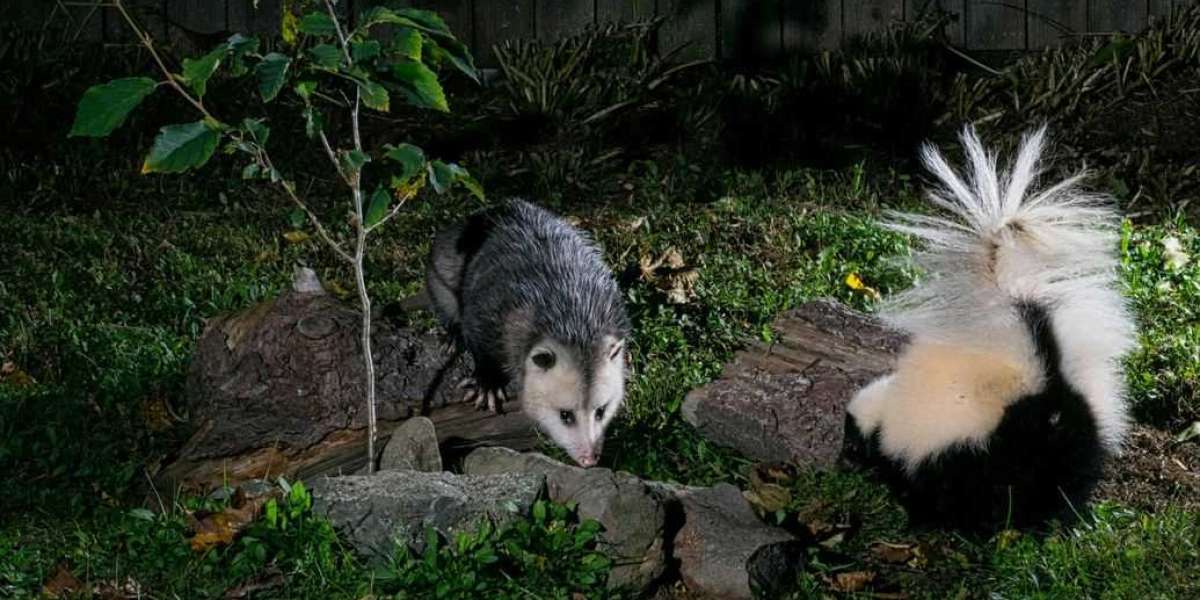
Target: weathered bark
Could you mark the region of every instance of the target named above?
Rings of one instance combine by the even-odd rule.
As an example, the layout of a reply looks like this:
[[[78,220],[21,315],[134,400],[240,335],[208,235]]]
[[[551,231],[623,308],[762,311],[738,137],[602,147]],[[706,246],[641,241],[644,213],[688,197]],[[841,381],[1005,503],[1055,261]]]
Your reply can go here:
[[[682,411],[685,419],[712,441],[735,448],[750,457],[767,462],[788,461],[825,468],[835,464],[842,445],[846,404],[860,387],[890,370],[905,340],[904,335],[889,328],[873,318],[831,301],[814,301],[781,315],[773,325],[778,337],[772,342],[753,341],[728,364],[719,379],[688,394]]]
[[[367,407],[364,401],[364,366],[361,357],[360,314],[329,295],[310,276],[276,298],[240,312],[211,319],[199,339],[187,381],[187,406],[196,430],[172,463],[157,476],[160,487],[200,490],[250,478],[283,476],[297,478],[358,470],[366,464]],[[440,442],[450,450],[495,444],[521,449],[533,448],[537,439],[530,422],[519,413],[519,404],[509,403],[503,416],[482,413],[461,402],[454,384],[472,368],[470,358],[448,350],[445,340],[435,332],[377,323],[373,336],[379,424],[379,449],[397,426],[412,415],[427,415],[435,424]]]

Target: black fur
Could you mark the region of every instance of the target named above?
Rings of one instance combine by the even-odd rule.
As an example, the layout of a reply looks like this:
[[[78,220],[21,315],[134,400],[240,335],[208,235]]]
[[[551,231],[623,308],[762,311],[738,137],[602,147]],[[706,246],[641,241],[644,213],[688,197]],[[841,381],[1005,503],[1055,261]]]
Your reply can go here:
[[[521,200],[514,200],[498,207],[471,215],[464,224],[447,229],[434,242],[427,283],[434,308],[449,332],[470,351],[476,362],[476,379],[482,389],[502,389],[515,382],[519,387],[526,355],[541,339],[549,337],[572,350],[578,364],[583,365],[585,381],[592,375],[590,367],[607,358],[599,343],[606,334],[623,341],[630,331],[624,304],[614,278],[587,235],[546,210]]]
[[[967,529],[1033,526],[1054,518],[1070,523],[1081,511],[1101,475],[1106,452],[1100,440],[1096,421],[1083,396],[1066,381],[1061,370],[1061,355],[1046,308],[1029,304],[1016,307],[1033,338],[1047,380],[1042,392],[1022,398],[1008,407],[985,449],[953,445],[921,464],[911,476],[902,464],[880,453],[878,430],[865,438],[852,417],[847,415],[844,455],[853,462],[875,467],[904,504],[914,524],[936,524]]]

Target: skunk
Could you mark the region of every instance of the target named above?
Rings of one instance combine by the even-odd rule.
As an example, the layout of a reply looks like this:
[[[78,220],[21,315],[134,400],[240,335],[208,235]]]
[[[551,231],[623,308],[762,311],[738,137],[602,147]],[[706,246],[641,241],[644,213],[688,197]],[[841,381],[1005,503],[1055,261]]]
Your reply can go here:
[[[971,172],[960,175],[932,145],[922,148],[923,163],[941,185],[927,196],[946,216],[892,213],[888,228],[923,239],[926,248],[915,256],[926,280],[886,302],[880,316],[910,337],[892,372],[860,389],[848,405],[845,458],[877,468],[900,498],[914,524],[941,524],[964,529],[1029,526],[1053,519],[1071,522],[1096,485],[1106,458],[1117,453],[1129,426],[1119,359],[1132,347],[1135,328],[1117,288],[1116,216],[1107,197],[1080,190],[1082,172],[1045,188],[1037,188],[1045,126],[1023,136],[1015,161],[1003,172],[970,126],[960,134]]]

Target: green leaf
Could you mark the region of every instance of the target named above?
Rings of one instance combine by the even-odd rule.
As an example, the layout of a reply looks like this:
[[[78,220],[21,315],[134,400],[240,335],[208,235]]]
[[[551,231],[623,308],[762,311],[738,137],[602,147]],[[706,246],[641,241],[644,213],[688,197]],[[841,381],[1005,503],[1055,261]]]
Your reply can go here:
[[[369,40],[361,42],[352,42],[350,45],[352,58],[355,62],[366,61],[376,58],[381,55],[381,43],[375,40]]]
[[[449,112],[449,107],[443,90],[434,72],[420,62],[406,61],[393,65],[392,71],[397,83],[406,96],[410,104],[420,107],[431,108],[444,112]]]
[[[258,81],[258,88],[264,102],[270,102],[276,97],[285,83],[287,72],[291,62],[290,58],[279,53],[272,52],[266,55],[263,59],[255,68],[255,75]]]
[[[396,146],[385,145],[385,158],[400,163],[401,167],[401,173],[398,178],[401,183],[406,183],[419,173],[424,168],[426,158],[422,149],[409,143]]]
[[[244,180],[257,179],[261,172],[261,166],[256,163],[250,163],[245,166],[242,171],[242,179]]]
[[[356,149],[340,152],[340,161],[344,171],[349,175],[359,172],[363,166],[370,161],[370,157],[361,151]]]
[[[304,225],[306,221],[306,214],[301,208],[296,208],[288,213],[287,218],[288,224],[294,229],[298,229]]]
[[[269,136],[270,130],[264,123],[264,119],[255,119],[247,118],[243,120],[242,129],[249,134],[256,143],[261,146],[265,145]]]
[[[312,95],[316,90],[318,86],[317,82],[309,80],[301,81],[296,84],[294,88],[296,94],[306,101],[306,102],[310,100]]]
[[[394,11],[399,17],[408,19],[417,24],[421,28],[430,32],[450,36],[452,35],[451,31],[442,18],[435,12],[427,10],[410,8],[405,8]]]
[[[450,37],[448,38],[438,38],[436,44],[444,51],[445,55],[455,67],[455,68],[478,84],[480,80],[473,58],[466,46],[455,38]]]
[[[231,53],[229,62],[230,66],[230,71],[233,76],[239,77],[250,71],[245,62],[245,57],[258,51],[259,41],[256,37],[248,37],[241,34],[234,34],[227,40],[226,45],[229,49]]]
[[[299,31],[306,34],[321,36],[330,36],[335,34],[337,30],[335,24],[328,14],[317,12],[313,12],[303,16],[299,24]]]
[[[198,96],[203,97],[206,91],[207,82],[215,72],[219,65],[221,60],[228,51],[227,45],[223,44],[199,59],[183,59],[183,80],[195,91]]]
[[[305,129],[306,135],[310,138],[316,138],[323,129],[324,125],[323,117],[319,110],[311,106],[304,108],[303,114],[305,119]]]
[[[373,226],[382,219],[391,201],[391,195],[383,188],[381,187],[376,189],[372,196],[367,210],[364,216],[365,225],[369,227]]]
[[[386,88],[377,82],[371,81],[359,81],[362,102],[370,108],[384,112],[390,111],[390,98]]]
[[[533,518],[536,523],[541,524],[545,522],[546,514],[546,507],[544,501],[539,501],[534,503],[532,514]]]
[[[316,65],[326,69],[335,69],[341,64],[343,57],[342,52],[336,47],[330,44],[320,44],[310,49],[309,54],[311,58]]]
[[[149,154],[142,167],[142,173],[158,172],[165,173],[176,173],[204,165],[212,155],[220,140],[220,133],[203,120],[194,123],[171,125],[162,128],[156,137]]]
[[[469,174],[466,169],[454,163],[444,163],[436,160],[429,163],[428,171],[430,180],[437,194],[444,194],[455,185],[461,185],[478,198],[482,200],[484,196],[484,191],[481,185],[473,178]]]
[[[156,89],[157,84],[154,80],[142,77],[115,80],[108,83],[91,87],[84,94],[78,106],[74,122],[69,136],[96,137],[105,137],[122,124],[130,112],[146,97]]]
[[[423,38],[417,30],[407,27],[403,27],[398,29],[393,37],[391,50],[401,56],[416,61],[420,61],[422,54]]]

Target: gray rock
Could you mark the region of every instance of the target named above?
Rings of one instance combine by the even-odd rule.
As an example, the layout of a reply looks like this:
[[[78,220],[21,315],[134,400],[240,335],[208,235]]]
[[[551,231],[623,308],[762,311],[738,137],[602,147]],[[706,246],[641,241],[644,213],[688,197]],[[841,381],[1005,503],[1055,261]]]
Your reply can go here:
[[[382,453],[379,463],[379,471],[398,470],[409,470],[431,472],[442,472],[442,462],[438,446],[438,440],[434,424],[428,417],[417,416],[407,420],[393,432]]]
[[[645,589],[659,579],[666,570],[665,540],[665,512],[659,497],[647,483],[627,473],[600,468],[585,469],[564,464],[537,453],[518,453],[508,448],[480,448],[465,458],[464,472],[476,475],[508,473],[535,473],[545,476],[549,499],[559,502],[575,502],[581,518],[597,520],[604,528],[602,540],[606,554],[615,560],[609,581],[611,587],[630,587]]]
[[[417,553],[423,550],[426,528],[432,527],[445,535],[475,527],[486,517],[501,526],[526,515],[545,488],[545,478],[537,474],[518,473],[490,476],[461,476],[443,472],[433,473],[414,471],[385,471],[372,476],[353,475],[317,478],[310,483],[316,513],[326,516],[356,551],[372,559],[382,559],[392,555],[397,543],[406,545]]]
[[[705,437],[721,445],[733,447],[749,457],[766,462],[790,461],[822,469],[834,466],[842,448],[846,405],[860,387],[890,370],[906,340],[904,335],[883,325],[880,321],[831,301],[813,301],[780,316],[772,326],[779,335],[770,343],[754,341],[726,365],[720,378],[688,394],[680,412]]]
[[[661,485],[656,486],[656,492],[669,494],[676,504],[671,507],[682,512],[683,525],[673,537],[672,556],[679,563],[680,577],[691,594],[701,598],[728,599],[750,599],[754,597],[753,589],[769,591],[767,597],[776,597],[802,566],[803,546],[785,531],[765,524],[758,518],[738,488],[729,484],[721,484],[711,488],[701,488]]]

